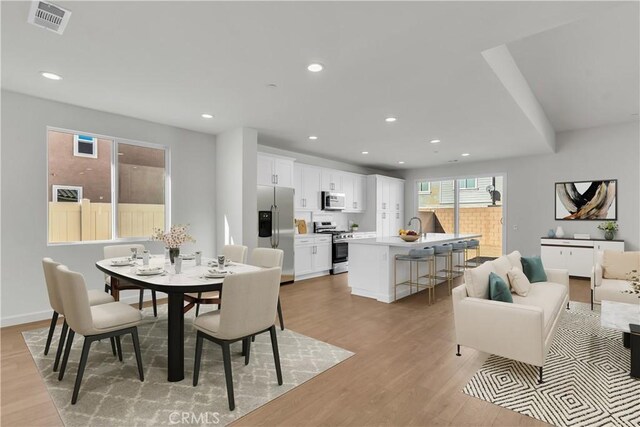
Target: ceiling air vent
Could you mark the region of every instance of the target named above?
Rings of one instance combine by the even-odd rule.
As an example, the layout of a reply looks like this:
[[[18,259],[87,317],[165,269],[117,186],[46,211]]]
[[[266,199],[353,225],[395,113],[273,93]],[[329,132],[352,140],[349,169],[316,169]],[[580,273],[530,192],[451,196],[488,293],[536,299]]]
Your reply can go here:
[[[65,29],[71,15],[71,11],[62,8],[49,2],[41,1],[33,1],[31,7],[28,18],[28,22],[35,25],[52,31],[58,34],[62,34]]]

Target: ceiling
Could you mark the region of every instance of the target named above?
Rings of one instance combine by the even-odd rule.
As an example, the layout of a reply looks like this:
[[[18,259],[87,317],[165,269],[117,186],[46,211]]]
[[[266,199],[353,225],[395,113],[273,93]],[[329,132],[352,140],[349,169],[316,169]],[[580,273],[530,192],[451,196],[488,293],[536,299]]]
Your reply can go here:
[[[505,44],[556,131],[637,120],[638,104],[638,3],[604,2],[93,2],[57,2],[74,13],[63,36],[26,24],[29,2],[2,2],[2,88],[81,106],[214,134],[240,126],[257,128],[261,144],[383,169],[408,168],[550,152],[551,148],[481,55],[486,50]],[[62,81],[48,81],[38,74],[45,70],[64,76]],[[305,69],[311,61],[325,64],[322,73],[312,73]],[[387,115],[399,118],[394,124],[383,121]],[[202,119],[204,112],[214,114],[214,119]],[[427,141],[437,138],[443,142],[435,145]],[[318,140],[308,141],[308,135],[318,135]]]

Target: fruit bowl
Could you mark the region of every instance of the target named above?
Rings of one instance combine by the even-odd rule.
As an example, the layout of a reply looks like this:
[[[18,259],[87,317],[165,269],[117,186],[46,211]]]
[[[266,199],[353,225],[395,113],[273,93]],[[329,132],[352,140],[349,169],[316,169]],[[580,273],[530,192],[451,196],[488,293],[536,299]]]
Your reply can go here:
[[[399,237],[406,242],[412,242],[416,241],[421,237],[418,235],[400,235]]]

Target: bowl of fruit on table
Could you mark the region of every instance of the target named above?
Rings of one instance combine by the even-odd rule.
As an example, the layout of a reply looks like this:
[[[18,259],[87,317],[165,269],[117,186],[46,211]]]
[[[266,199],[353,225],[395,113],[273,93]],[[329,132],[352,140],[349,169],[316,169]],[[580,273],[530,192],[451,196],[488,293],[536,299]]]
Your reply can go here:
[[[412,242],[417,241],[420,237],[418,233],[416,231],[412,230],[408,230],[400,229],[399,232],[399,237],[403,240],[407,242]]]

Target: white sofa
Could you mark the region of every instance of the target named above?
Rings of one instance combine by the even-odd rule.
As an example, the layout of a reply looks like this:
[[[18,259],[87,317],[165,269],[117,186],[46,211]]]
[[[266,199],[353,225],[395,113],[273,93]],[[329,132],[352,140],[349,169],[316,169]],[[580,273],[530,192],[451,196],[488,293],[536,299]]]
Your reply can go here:
[[[491,271],[503,277],[511,267],[523,268],[520,261],[521,254],[517,251],[465,272],[465,284],[453,289],[453,305],[458,352],[460,356],[460,346],[466,346],[488,353],[530,364],[539,367],[539,382],[542,382],[542,368],[554,338],[562,314],[569,301],[569,276],[567,270],[545,269],[548,281],[533,283],[526,297],[513,294],[513,303],[488,300],[488,276]],[[486,277],[487,289],[486,294],[482,287]]]
[[[599,251],[596,258],[596,263],[592,269],[591,282],[591,310],[595,302],[599,304],[604,300],[635,304],[640,304],[640,299],[637,294],[631,294],[623,291],[632,289],[627,278],[627,273],[634,269],[640,272],[640,252]]]

